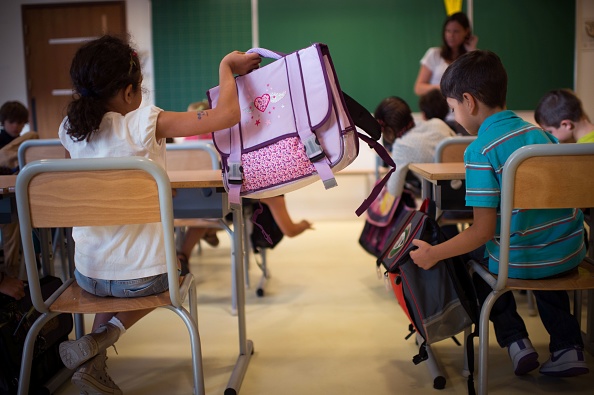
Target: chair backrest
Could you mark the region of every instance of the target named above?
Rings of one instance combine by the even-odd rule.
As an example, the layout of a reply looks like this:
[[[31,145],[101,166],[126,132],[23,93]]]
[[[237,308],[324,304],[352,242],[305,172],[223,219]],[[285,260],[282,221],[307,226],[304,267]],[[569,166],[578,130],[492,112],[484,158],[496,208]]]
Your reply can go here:
[[[168,170],[189,170],[212,169],[220,169],[220,162],[218,153],[211,141],[194,141],[190,142],[174,143],[167,144],[167,159],[166,161]]]
[[[509,243],[512,209],[590,208],[594,207],[594,144],[574,144],[541,144],[525,146],[515,151],[506,161],[502,175],[501,198],[501,249],[500,262],[508,262],[509,256]],[[500,275],[498,280],[507,277],[507,264],[500,265]]]
[[[36,139],[34,140],[28,140],[19,146],[18,155],[19,168],[23,168],[26,164],[36,160],[47,159],[62,159],[66,158],[66,151],[59,139]]]
[[[515,152],[505,164],[502,183],[502,192],[513,198],[511,204],[513,208],[579,208],[594,207],[594,144],[573,144],[551,145],[540,145],[526,146]]]
[[[172,196],[170,182],[165,170],[155,163],[143,157],[122,158],[64,159],[54,159],[31,162],[22,169],[17,178],[16,189],[16,198],[26,266],[30,284],[39,285],[32,236],[32,228],[47,228],[85,226],[101,226],[161,222],[164,230],[166,255],[169,275],[170,294],[172,302],[175,306],[181,306],[177,269],[173,224]],[[31,292],[34,305],[37,310],[43,309],[44,303],[39,289],[32,287]]]
[[[454,136],[442,140],[436,147],[434,162],[439,163],[462,162],[464,157],[464,152],[467,146],[475,140],[477,136]]]

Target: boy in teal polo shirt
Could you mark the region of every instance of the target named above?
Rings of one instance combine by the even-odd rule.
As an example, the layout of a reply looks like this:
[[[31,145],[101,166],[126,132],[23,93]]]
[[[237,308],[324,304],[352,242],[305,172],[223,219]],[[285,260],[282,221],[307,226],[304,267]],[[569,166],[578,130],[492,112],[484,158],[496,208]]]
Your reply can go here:
[[[416,265],[428,270],[442,259],[470,252],[485,246],[485,257],[483,263],[488,265],[491,272],[497,273],[499,253],[499,212],[501,196],[501,179],[504,162],[515,150],[525,145],[559,143],[554,136],[523,120],[506,108],[507,74],[498,56],[492,52],[479,50],[465,54],[450,65],[441,80],[441,90],[454,114],[456,121],[477,138],[465,151],[464,160],[466,168],[466,205],[473,207],[474,222],[471,226],[452,239],[434,246],[419,240],[412,241],[419,248],[410,254]],[[583,216],[579,209],[557,209],[553,210],[525,210],[514,212],[512,220],[509,276],[513,278],[542,278],[556,275],[574,269],[585,256]],[[552,357],[540,367],[540,374],[568,377],[587,373],[580,327],[571,312],[567,291],[534,291],[541,319],[550,336],[549,349]],[[513,293],[502,294],[493,307],[490,318],[493,323],[498,343],[502,347],[507,347],[516,375],[524,375],[539,367],[538,355],[530,342],[525,324],[517,312]],[[481,304],[491,291],[491,287],[478,277],[475,285]]]

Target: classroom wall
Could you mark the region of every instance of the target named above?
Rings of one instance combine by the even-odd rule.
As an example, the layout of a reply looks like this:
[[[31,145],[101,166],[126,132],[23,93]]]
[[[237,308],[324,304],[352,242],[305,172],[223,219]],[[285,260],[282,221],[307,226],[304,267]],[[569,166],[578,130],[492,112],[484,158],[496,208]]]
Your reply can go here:
[[[338,219],[354,215],[354,211],[366,196],[373,181],[363,176],[338,175],[339,187],[325,192],[319,182],[287,195],[289,209],[296,219],[307,218],[316,221],[330,218]],[[0,103],[10,100],[27,101],[21,15],[21,4],[56,3],[60,0],[0,0]],[[594,0],[575,0],[575,16],[565,17],[573,20],[576,42],[566,45],[572,52],[564,58],[575,60],[575,88],[583,101],[587,112],[594,119],[594,51],[591,46],[591,40],[584,35],[584,21],[594,19]],[[155,103],[153,67],[152,5],[161,0],[126,0],[127,23],[131,34],[145,58],[145,73],[144,86],[148,89],[147,103]],[[348,51],[343,55],[333,50],[335,44],[339,47],[348,44],[335,43],[331,48],[334,58],[341,59],[344,55],[346,62],[367,66],[380,62],[396,70],[398,65],[383,48],[378,52],[371,52],[364,44],[369,41],[370,30],[386,29],[383,25],[396,24],[397,20],[386,12],[386,17],[381,18],[381,23],[364,25],[356,19],[345,25],[360,41],[355,55]],[[217,18],[208,18],[204,11],[199,18],[205,18],[210,23],[201,23],[201,19],[190,19],[187,23],[192,24],[199,34],[200,39],[181,30],[172,39],[181,42],[208,41],[207,36],[218,28],[225,27],[223,34],[229,41],[228,33],[237,31],[227,27],[230,21],[240,24],[242,31],[238,48],[246,48],[251,45],[251,32],[244,28],[250,16],[243,16],[239,22],[229,19],[220,10]],[[271,12],[287,0],[259,0],[260,8],[265,7],[260,16],[260,45],[287,51],[302,45],[304,38],[295,36],[295,43],[277,46],[275,36],[286,31],[288,18],[284,15],[276,21],[267,21]],[[479,46],[488,45],[490,40],[497,41],[497,46],[506,47],[509,39],[513,44],[522,35],[514,27],[504,34],[495,34],[491,40],[484,29],[487,16],[480,16],[482,4],[496,3],[517,5],[517,14],[529,17],[533,13],[526,5],[526,0],[504,0],[495,2],[474,1],[476,32],[480,37]],[[420,48],[437,44],[435,34],[439,35],[442,18],[433,14],[434,24],[423,25],[422,38],[411,34],[406,36],[407,41],[422,40]],[[354,169],[368,169],[373,167],[375,156],[367,147],[362,147],[359,157],[348,167]],[[548,22],[539,22],[548,31],[554,33],[558,30],[561,18],[558,14],[549,12]],[[541,62],[545,70],[549,61],[559,57],[558,49],[548,45],[541,53],[545,60]],[[345,6],[338,6],[329,14],[325,14],[336,21],[334,25],[340,27],[339,17],[347,11]],[[412,60],[410,70],[414,71],[422,52],[421,48],[418,53],[411,54]],[[441,12],[438,7],[429,11],[425,2],[422,14]],[[519,115],[529,120],[533,119],[531,111],[521,111]],[[174,14],[168,25],[180,24],[183,14],[178,21]],[[170,76],[163,79],[163,85],[167,86],[169,77],[178,75],[172,68]],[[187,0],[168,0],[167,4],[174,6]],[[204,10],[207,0],[199,0],[197,8]],[[210,75],[204,83],[206,87],[217,79]],[[234,0],[243,7],[250,0]],[[517,55],[519,60],[524,56],[521,45]],[[200,75],[202,70],[192,68],[192,74]],[[189,98],[180,99],[180,110]],[[198,97],[204,87],[195,87]],[[93,2],[102,0],[81,0],[72,2]],[[434,0],[431,5],[442,4],[442,0]],[[310,19],[317,15],[321,18],[324,14],[314,12]],[[186,57],[177,58],[177,62],[186,62]],[[209,60],[210,67],[216,67],[215,61]],[[160,23],[154,30],[159,30],[165,26]],[[217,0],[223,4],[231,4],[226,0]],[[366,11],[361,18],[370,18]],[[509,106],[516,111],[524,108]],[[380,97],[388,92],[378,91]],[[320,5],[332,0],[316,2]],[[373,106],[373,100],[369,100],[368,106]],[[413,5],[417,1],[406,1]],[[283,36],[295,34],[291,31]],[[219,48],[220,54],[226,49]],[[554,1],[561,4],[567,1]]]
[[[352,0],[301,1],[271,0],[259,0],[260,44],[278,50],[289,51],[305,45],[311,40],[328,41],[345,91],[358,98],[372,111],[378,98],[391,94],[399,94],[416,104],[412,86],[420,57],[428,46],[439,44],[439,36],[444,14],[442,0],[370,0],[357,8],[350,7]],[[576,51],[573,41],[559,49],[552,46],[560,36],[567,37],[566,24],[574,26],[573,36],[579,41],[583,36],[583,19],[593,19],[594,2],[590,0],[563,1],[551,0],[502,0],[495,2],[474,2],[474,19],[480,47],[491,48],[499,52],[505,47],[515,48],[508,54],[502,57],[506,65],[513,60],[522,63],[528,50],[539,56],[537,67],[524,67],[519,70],[536,77],[538,84],[550,83],[551,87],[574,86],[574,69],[577,90],[584,100],[590,114],[594,113],[594,93],[591,70],[594,66],[594,51]],[[183,4],[191,4],[190,12],[208,11],[208,5],[217,3],[223,5],[213,11],[217,18],[207,18],[208,12],[202,12],[198,18],[188,18],[189,12],[169,18],[169,26],[180,25],[177,36],[170,38],[178,43],[211,41],[215,51],[214,56],[236,47],[247,47],[251,45],[250,18],[250,0],[174,0],[126,0],[128,27],[140,50],[146,56],[145,85],[149,93],[145,103],[154,103],[156,94],[153,79],[153,38],[151,24],[151,7],[161,3],[173,8]],[[22,4],[59,3],[59,0],[3,0],[0,4],[0,49],[3,55],[0,59],[0,101],[15,100],[26,102],[26,85],[20,8]],[[187,105],[188,99],[200,96],[217,81],[212,71],[217,68],[213,57],[207,59],[208,78],[194,87],[189,84],[162,91],[162,95],[176,96],[177,89],[186,89],[190,92],[180,95],[179,103],[165,108],[182,109],[182,102]],[[510,78],[509,107],[515,110],[530,110],[541,89],[521,89],[516,95],[513,81],[527,82],[524,78],[516,77],[512,74]],[[181,73],[171,68],[163,80],[166,89],[168,79],[182,75],[199,75],[204,68],[199,68],[182,57],[177,60],[191,72]],[[382,46],[372,51],[367,44],[374,44],[378,38],[371,34],[372,30],[378,30],[394,44]],[[235,37],[234,47],[224,48],[213,44],[219,42],[215,37]],[[525,97],[526,105],[515,105],[516,97],[524,92],[533,92],[534,97]],[[411,74],[405,79],[410,86],[393,90],[390,86],[402,83],[404,72]],[[411,26],[415,10],[428,21]],[[567,77],[566,66],[553,66],[559,58],[569,62],[571,75]],[[409,34],[394,35],[395,24],[405,26]],[[379,73],[365,70],[366,66],[373,68],[379,64],[390,71]],[[298,12],[295,5],[314,7],[316,12]],[[325,26],[330,27],[332,34],[322,37],[316,33]],[[491,24],[490,19],[507,21],[503,26],[513,26],[513,29]],[[378,75],[379,86],[368,83],[372,75]],[[528,40],[524,28],[534,32]],[[403,67],[403,53],[410,59]],[[563,82],[553,83],[556,77],[563,78]],[[403,50],[414,44],[415,50]],[[200,50],[188,48],[200,56]],[[297,16],[307,19],[301,24]],[[78,2],[89,2],[102,0],[82,0]],[[217,26],[226,28],[220,33]],[[507,15],[502,15],[501,10],[507,11]]]
[[[575,88],[576,92],[583,102],[585,112],[589,115],[591,120],[594,120],[594,37],[590,36],[586,33],[586,23],[594,23],[594,0],[578,0],[576,4],[576,81]]]
[[[391,95],[402,96],[416,111],[418,99],[413,91],[421,57],[430,46],[440,46],[443,22],[446,16],[442,0],[324,0],[258,0],[259,46],[287,54],[316,42],[328,44],[342,88],[372,112],[382,98]],[[575,0],[499,0],[474,2],[473,13],[475,32],[479,37],[479,48],[494,50],[501,58],[509,74],[508,107],[516,110],[532,110],[544,92],[553,88],[574,86]],[[240,45],[250,47],[250,10],[246,0],[202,0],[197,8],[192,0],[153,0],[154,51],[159,63],[154,68],[158,88],[157,105],[180,110],[182,101],[186,105],[213,85],[196,74],[204,72],[209,78],[216,80],[212,70],[216,67],[217,58]],[[231,43],[235,45],[224,48],[207,43]],[[181,86],[178,78],[188,78],[187,87]],[[191,41],[195,52],[187,52]]]
[[[59,0],[1,0],[0,5],[0,82],[0,103],[10,100],[27,101],[21,14],[21,4],[59,3]],[[546,59],[541,62],[543,70],[548,70],[549,62],[561,57],[571,60],[575,78],[575,86],[573,79],[563,86],[574,86],[584,103],[587,113],[594,118],[594,72],[594,51],[591,40],[585,36],[584,29],[585,21],[594,19],[594,0],[575,0],[575,10],[572,17],[576,42],[564,46],[565,50],[569,49],[572,54],[560,56],[558,49],[550,45],[539,53]],[[165,0],[126,0],[127,23],[131,34],[145,58],[145,76],[144,85],[148,92],[145,102],[149,104],[155,103],[155,87],[153,71],[153,38],[151,26],[152,5]],[[260,46],[270,45],[280,50],[288,51],[301,44],[305,39],[295,35],[288,24],[286,14],[271,21],[273,11],[292,2],[284,0],[260,0]],[[354,32],[361,39],[357,47],[357,56],[353,56],[350,51],[345,55],[331,48],[339,73],[343,63],[352,63],[359,66],[380,63],[386,64],[395,69],[398,63],[387,59],[387,51],[371,52],[363,44],[371,41],[369,35],[370,29],[388,31],[383,26],[389,23],[395,24],[399,22],[393,16],[387,23],[384,17],[377,24],[358,23],[357,19],[345,24],[345,28]],[[490,46],[489,41],[497,41],[499,47],[508,46],[508,36],[511,43],[518,42],[522,35],[520,30],[499,28],[500,34],[496,31],[493,38],[489,38],[485,30],[488,26],[485,15],[481,16],[481,7],[487,7],[491,3],[504,5],[507,9],[511,7],[520,16],[525,14],[528,19],[534,12],[527,6],[536,0],[504,0],[496,2],[474,2],[476,33],[480,36],[479,46]],[[188,24],[200,27],[200,40],[203,41],[219,27],[224,27],[223,36],[227,37],[231,34],[237,35],[237,30],[232,26],[239,24],[244,27],[249,25],[250,15],[245,15],[238,20],[229,18],[220,10],[217,18],[207,18],[205,11],[199,17],[211,22],[208,24],[200,23],[201,19],[189,19]],[[557,34],[563,14],[546,10],[546,5],[551,3],[555,6],[561,4],[574,3],[573,1],[537,0],[539,13],[548,14],[548,19],[539,20],[539,24],[550,33]],[[409,35],[405,38],[410,41],[422,41],[418,48],[424,48],[430,45],[437,45],[435,34],[439,35],[442,17],[432,16],[427,20],[436,20],[433,24],[423,25],[423,37]],[[198,86],[186,97],[181,98],[178,107],[182,110],[182,101],[186,105],[190,97],[202,96],[204,89],[216,81],[216,77],[211,74],[205,82]],[[331,13],[316,12],[312,14],[335,20],[334,25],[340,27],[340,18],[348,7],[335,7]],[[442,12],[440,8],[443,2],[439,0],[431,0],[431,7],[424,3],[430,0],[420,0],[423,6],[421,14],[431,15]],[[242,41],[234,43],[240,47],[251,46],[251,31],[244,29],[240,35]],[[290,33],[281,35],[286,37],[294,35],[295,44],[277,45],[274,40],[286,30]],[[182,29],[174,39],[180,42],[197,40],[196,34],[186,35]],[[249,0],[235,0],[236,4],[241,4],[241,11],[249,14]],[[347,91],[358,86],[358,81],[343,82],[343,88]],[[418,64],[419,53],[415,53],[411,62],[410,71],[414,71]],[[204,9],[204,5],[213,1],[199,0],[200,7],[195,6],[196,2],[192,1],[195,9]],[[516,57],[521,60],[523,56],[522,47],[531,49],[532,45],[523,44]],[[188,0],[164,1],[172,6],[188,2]],[[513,105],[513,101],[510,97],[510,108],[516,110],[531,110]],[[375,100],[370,99],[366,101],[366,107],[375,107]],[[377,88],[377,97],[388,94],[386,82],[386,92]],[[168,25],[182,24],[173,16]],[[318,4],[338,4],[333,0],[327,0]],[[361,13],[361,19],[370,18],[369,12]],[[216,67],[216,62],[208,60],[209,68]],[[102,0],[80,0],[70,2],[93,2]],[[170,77],[180,75],[170,68]],[[222,4],[234,4],[224,0],[216,0]],[[196,68],[192,68],[191,74],[200,74]],[[412,94],[412,82],[410,82],[410,98],[414,101]],[[398,10],[393,15],[400,15],[404,11]],[[381,8],[386,16],[388,8]],[[160,24],[155,30],[162,29],[164,25]],[[164,78],[163,83],[166,87],[168,78]],[[542,36],[542,41],[547,43],[546,36]],[[405,3],[416,4],[417,2],[406,1]],[[184,57],[177,62],[186,62]],[[220,53],[224,52],[226,48],[220,48]],[[345,44],[337,43],[339,48]],[[238,9],[231,6],[229,10]],[[393,1],[384,2],[389,5]],[[401,0],[393,0],[395,4]],[[513,89],[509,93],[513,97]],[[230,28],[228,22],[233,22]],[[342,56],[348,60],[342,61]],[[408,6],[404,5],[406,11]]]
[[[99,2],[108,0],[84,0],[70,1],[48,0],[0,0],[0,104],[10,100],[16,100],[27,104],[27,97],[25,67],[25,60],[23,44],[22,19],[21,6],[29,4],[43,4]],[[126,0],[126,20],[127,26],[143,60],[143,67],[144,79],[143,84],[147,91],[146,103],[154,104],[154,92],[152,46],[152,30],[150,24],[151,0]]]

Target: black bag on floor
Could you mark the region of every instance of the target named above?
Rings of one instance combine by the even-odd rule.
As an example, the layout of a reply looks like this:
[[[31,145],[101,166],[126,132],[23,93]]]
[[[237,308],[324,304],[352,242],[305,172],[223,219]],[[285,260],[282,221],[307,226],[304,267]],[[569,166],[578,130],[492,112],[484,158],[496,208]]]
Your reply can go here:
[[[281,241],[284,235],[274,218],[268,206],[256,200],[252,205],[253,214],[251,220],[253,224],[253,228],[250,237],[252,246],[255,253],[259,253],[261,249],[268,248],[272,249]]]
[[[12,395],[17,393],[21,359],[25,338],[31,326],[40,313],[36,311],[32,305],[30,295],[26,286],[26,296],[18,301],[3,295],[0,301],[0,395]],[[44,384],[64,367],[59,354],[59,345],[62,341],[66,341],[73,328],[73,320],[71,314],[61,314],[45,324],[39,333],[35,346],[34,357],[31,370],[30,389],[30,394],[49,394],[49,390],[44,388]],[[41,279],[42,297],[47,298],[62,285],[62,281],[57,277],[47,276]]]
[[[420,210],[412,211],[393,234],[377,262],[378,266],[383,265],[397,300],[412,323],[411,331],[416,331],[423,339],[418,355],[413,357],[413,361],[416,365],[429,357],[425,346],[447,338],[451,338],[474,324],[474,329],[467,339],[467,347],[466,352],[469,364],[468,390],[470,395],[474,393],[473,373],[474,359],[473,339],[478,333],[479,307],[468,265],[469,255],[457,256],[440,261],[430,269],[425,270],[417,266],[410,257],[410,252],[416,248],[411,241],[417,239],[436,245],[447,240],[434,218],[432,202],[426,200]]]

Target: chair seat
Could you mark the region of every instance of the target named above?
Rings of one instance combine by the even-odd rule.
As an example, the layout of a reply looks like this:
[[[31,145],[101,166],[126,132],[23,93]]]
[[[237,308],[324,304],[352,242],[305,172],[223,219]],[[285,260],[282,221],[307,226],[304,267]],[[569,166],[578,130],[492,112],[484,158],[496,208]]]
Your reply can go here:
[[[133,298],[100,297],[91,294],[81,288],[74,280],[64,291],[50,307],[50,311],[80,314],[90,314],[108,312],[115,312],[132,311],[153,308],[171,305],[171,300],[168,291],[158,294],[149,296]]]
[[[582,261],[576,270],[572,270],[564,275],[552,278],[524,280],[526,279],[508,279],[507,287],[511,289],[518,290],[561,290],[594,289],[594,265],[586,261]]]

